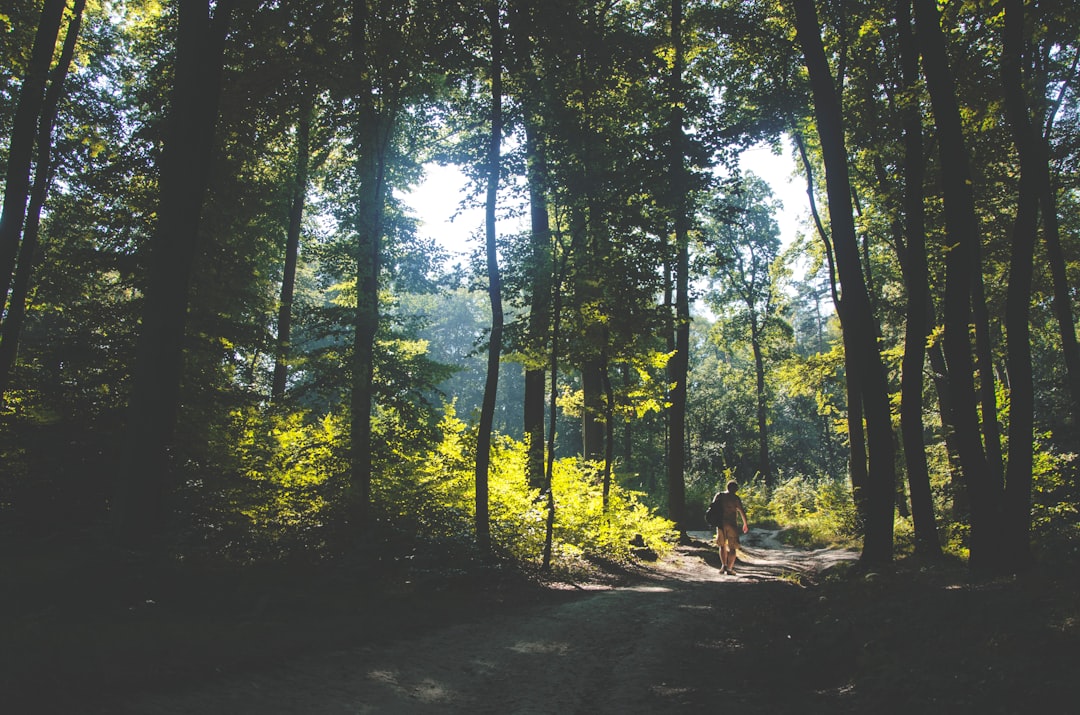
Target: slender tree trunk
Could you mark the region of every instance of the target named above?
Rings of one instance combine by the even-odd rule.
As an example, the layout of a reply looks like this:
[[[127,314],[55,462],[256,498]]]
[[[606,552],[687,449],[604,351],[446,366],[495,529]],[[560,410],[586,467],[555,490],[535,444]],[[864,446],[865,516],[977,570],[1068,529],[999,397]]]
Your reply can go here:
[[[595,158],[597,141],[583,125],[577,133],[580,166],[575,171],[576,195],[582,197],[582,204],[572,209],[576,216],[572,220],[578,224],[574,231],[575,237],[584,236],[586,244],[585,252],[575,252],[575,287],[576,299],[584,319],[584,340],[586,355],[581,364],[581,379],[583,398],[582,421],[582,442],[584,459],[595,461],[603,459],[606,427],[604,423],[603,376],[607,368],[602,355],[606,353],[603,324],[594,317],[595,309],[603,300],[602,273],[608,249],[607,229],[603,222],[603,211],[595,189],[602,181],[597,168],[599,163]],[[580,66],[579,80],[584,88],[581,115],[588,118],[592,112],[592,95],[596,86],[595,79],[592,75],[591,54],[586,52]]]
[[[307,193],[310,157],[310,136],[314,102],[310,91],[306,91],[301,101],[297,133],[297,147],[295,175],[289,213],[277,329],[275,363],[272,381],[271,400],[277,402],[285,396],[291,347],[291,328],[300,238],[303,216]]]
[[[998,419],[996,379],[995,372],[989,313],[986,301],[984,280],[982,272],[981,241],[976,241],[974,264],[980,268],[972,273],[973,285],[971,302],[975,339],[975,367],[978,378],[977,388],[981,410],[981,428],[987,463],[991,477],[1001,486],[1004,481],[1004,459],[1002,451],[1000,426]]]
[[[913,97],[905,96],[901,110],[904,140],[904,212],[906,244],[904,267],[908,299],[901,383],[901,430],[911,502],[915,541],[915,552],[920,555],[940,556],[941,548],[937,532],[923,430],[923,374],[931,311],[925,238],[925,215],[923,182],[925,175],[924,145],[921,114]],[[911,0],[897,0],[896,7],[900,60],[905,95],[913,92],[919,80],[917,51],[911,20]]]
[[[1008,466],[1006,476],[1003,530],[1005,534],[1007,568],[1024,570],[1031,564],[1030,542],[1034,423],[1034,391],[1029,322],[1035,244],[1038,225],[1039,193],[1036,186],[1040,173],[1039,148],[1040,137],[1033,125],[1023,78],[1024,16],[1022,0],[1004,0],[1005,12],[1002,72],[1006,109],[1020,161],[1018,208],[1014,226],[1006,309],[1007,353],[1010,394]]]
[[[767,410],[765,375],[761,330],[756,317],[751,317],[751,343],[755,364],[756,406],[758,430],[759,464],[766,487],[770,492],[775,486],[775,477],[772,471],[768,443]],[[753,311],[752,305],[747,306]]]
[[[575,263],[573,272],[575,288],[574,297],[579,312],[584,318],[584,343],[587,355],[581,362],[580,375],[583,398],[581,421],[582,455],[586,460],[599,461],[603,456],[603,440],[605,429],[603,418],[602,373],[606,368],[601,357],[603,349],[603,326],[593,315],[595,305],[601,298],[599,282],[596,278],[602,265],[600,241],[597,237],[596,214],[574,205],[571,209],[572,251]],[[584,176],[578,178],[584,186],[591,183],[590,177]],[[591,197],[586,196],[587,205],[593,204]]]
[[[605,399],[605,411],[604,415],[606,428],[605,440],[604,467],[602,483],[602,507],[604,514],[608,512],[613,473],[615,434],[615,399],[610,377],[606,370],[603,376],[603,387]]]
[[[951,422],[971,509],[970,564],[975,570],[992,570],[1001,553],[1001,484],[993,477],[981,443],[969,329],[972,318],[971,303],[976,272],[980,270],[977,260],[979,238],[968,154],[966,150],[953,79],[935,0],[914,0],[917,37],[923,60],[923,67],[937,128],[937,142],[941,156],[945,217],[949,249],[946,255],[946,275],[944,317],[944,350],[947,363],[950,393],[953,405]]]
[[[796,134],[796,141],[807,178],[809,203],[818,233],[825,246],[831,296],[841,325],[847,378],[845,407],[848,432],[848,471],[852,486],[853,500],[861,523],[866,524],[869,519],[868,487],[869,477],[861,388],[857,381],[852,379],[853,371],[847,366],[848,356],[856,354],[857,348],[851,343],[855,340],[854,331],[846,328],[845,307],[838,290],[833,243],[820,217],[814,196],[814,185],[812,168],[804,141]]]
[[[45,87],[66,4],[65,0],[46,0],[43,5],[26,75],[23,79],[13,121],[7,159],[3,206],[0,216],[0,313],[6,304],[24,224],[30,188],[33,149],[44,98]]]
[[[475,478],[475,512],[477,544],[482,552],[490,551],[489,496],[489,473],[491,438],[497,391],[504,319],[502,305],[501,280],[497,259],[496,232],[496,211],[501,159],[502,123],[502,56],[503,32],[499,0],[489,0],[488,11],[492,47],[491,68],[491,132],[488,151],[486,211],[486,257],[492,318],[492,323],[488,351],[487,371],[478,430]]]
[[[826,174],[831,224],[842,293],[846,355],[845,360],[849,390],[853,387],[860,393],[866,417],[869,473],[866,520],[862,558],[869,563],[889,562],[892,558],[895,481],[895,448],[892,430],[887,379],[876,342],[877,329],[863,277],[852,211],[850,186],[840,104],[822,44],[816,11],[812,0],[794,0],[797,36],[803,50],[810,79]]]
[[[375,87],[372,80],[375,58],[368,39],[369,12],[366,0],[354,0],[351,35],[358,82],[356,99],[359,107],[356,130],[358,190],[355,279],[357,298],[355,315],[350,400],[350,468],[347,507],[353,538],[362,539],[370,528],[371,481],[373,473],[372,450],[372,409],[374,401],[374,363],[375,341],[381,319],[378,295],[382,237],[385,212],[387,152],[396,121],[396,111],[386,89]]]
[[[1051,105],[1044,131],[1039,132],[1037,149],[1038,153],[1038,169],[1037,182],[1042,212],[1048,264],[1051,272],[1054,298],[1053,307],[1061,335],[1063,356],[1066,368],[1067,383],[1072,403],[1074,429],[1080,428],[1080,344],[1077,339],[1072,305],[1071,290],[1067,276],[1065,259],[1061,244],[1057,199],[1058,188],[1053,178],[1050,139],[1057,107],[1066,90],[1064,85],[1060,91],[1059,100]],[[1076,51],[1069,75],[1075,76],[1080,56],[1080,51]]]
[[[539,362],[539,356],[544,353],[551,320],[552,242],[547,196],[548,186],[548,169],[542,131],[545,93],[533,61],[533,45],[530,35],[533,23],[525,3],[514,1],[508,6],[508,22],[510,34],[516,51],[509,54],[521,63],[518,68],[525,91],[522,99],[525,136],[526,177],[529,190],[531,243],[530,257],[532,281],[528,326],[531,361],[526,363],[523,408],[523,426],[528,445],[527,477],[530,488],[543,489],[545,472],[544,455],[545,432],[546,370]]]
[[[568,253],[564,247],[560,246],[559,268],[554,277],[554,289],[552,299],[552,306],[550,366],[550,387],[548,411],[549,415],[545,482],[546,504],[545,536],[541,568],[546,572],[550,570],[553,551],[553,536],[556,511],[556,501],[554,496],[553,481],[557,412],[559,361],[558,347],[561,335],[562,299],[562,287],[565,276]]]
[[[668,363],[669,379],[673,386],[669,394],[669,437],[670,441],[667,470],[669,517],[681,533],[686,530],[685,499],[686,440],[685,435],[690,323],[689,296],[689,180],[686,164],[686,147],[682,106],[684,57],[683,32],[683,0],[671,0],[671,31],[674,54],[672,81],[672,100],[670,161],[672,204],[676,254],[675,277],[675,354]]]
[[[586,460],[601,461],[605,452],[604,439],[606,428],[603,417],[605,409],[603,395],[604,374],[607,368],[599,356],[584,361],[581,370],[581,378],[583,394],[582,434],[583,442],[583,455]],[[591,349],[600,349],[600,335],[603,331],[601,325],[591,325],[586,328],[586,340]]]
[[[664,288],[663,303],[663,320],[662,329],[666,352],[670,355],[674,353],[676,344],[675,333],[674,288],[674,277],[670,259],[665,256],[663,267],[664,278],[663,283]],[[664,411],[663,416],[664,424],[663,443],[664,465],[669,464],[671,459],[672,430],[671,423],[671,409]],[[650,469],[650,486],[655,488],[657,476],[655,471]],[[667,474],[665,470],[665,485],[667,478]]]
[[[360,130],[360,172],[359,213],[355,275],[357,290],[353,352],[352,382],[350,396],[351,421],[350,434],[351,445],[349,510],[354,536],[359,536],[368,529],[373,464],[372,459],[372,411],[374,399],[374,352],[380,317],[378,294],[386,186],[386,140],[390,130],[384,126],[385,119],[366,117]]]
[[[927,348],[927,356],[931,376],[937,396],[938,407],[949,466],[949,476],[952,501],[952,513],[955,519],[967,513],[966,500],[959,457],[959,449],[955,433],[952,427],[953,402],[949,386],[947,364],[941,342],[936,342]],[[930,325],[937,325],[936,313],[931,303],[930,316],[928,320]]]
[[[25,319],[26,305],[38,252],[41,216],[53,170],[51,157],[53,132],[58,112],[59,103],[80,30],[85,0],[76,0],[60,57],[50,74],[41,109],[36,142],[38,154],[22,238],[18,253],[18,260],[6,314],[0,327],[0,404],[8,388],[16,358],[20,336]]]
[[[526,150],[528,157],[527,175],[529,184],[533,282],[529,318],[529,333],[537,354],[543,350],[551,319],[551,235],[546,197],[546,164],[539,146],[535,128],[531,129],[527,119]],[[541,488],[544,483],[544,431],[546,372],[544,368],[528,365],[525,372],[524,431],[528,439],[528,482],[532,488]]]
[[[1050,268],[1054,295],[1053,308],[1058,323],[1069,393],[1071,397],[1074,428],[1080,428],[1080,346],[1076,334],[1070,287],[1067,276],[1063,249],[1061,245],[1057,198],[1058,189],[1053,180],[1050,167],[1050,151],[1048,137],[1040,139],[1040,172],[1044,174],[1041,179],[1041,203],[1048,264]]]
[[[169,469],[168,451],[178,412],[189,282],[196,253],[202,205],[207,186],[220,96],[224,44],[232,9],[230,0],[217,1],[212,20],[207,0],[184,0],[179,3],[176,67],[159,180],[160,199],[157,225],[150,244],[142,324],[136,347],[135,363],[128,413],[126,445],[112,511],[120,543],[137,550],[152,550],[165,527],[164,497]]]
[[[634,451],[633,444],[633,439],[632,420],[628,419],[624,421],[624,428],[622,434],[622,455],[623,463],[629,467],[633,462]],[[623,387],[628,392],[633,383],[631,373],[631,368],[629,364],[623,363],[621,370]]]

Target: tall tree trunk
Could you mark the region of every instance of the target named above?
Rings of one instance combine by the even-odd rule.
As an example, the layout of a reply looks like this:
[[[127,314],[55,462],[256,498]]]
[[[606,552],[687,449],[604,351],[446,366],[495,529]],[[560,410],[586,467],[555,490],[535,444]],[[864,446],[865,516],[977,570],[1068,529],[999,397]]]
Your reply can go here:
[[[772,472],[768,443],[767,407],[764,363],[761,330],[756,317],[751,314],[751,344],[754,357],[755,371],[756,412],[758,429],[759,462],[761,474],[770,493],[775,485],[775,478]],[[752,312],[752,305],[748,305]]]
[[[114,522],[121,543],[136,550],[151,549],[163,529],[165,513],[163,500],[169,469],[168,451],[178,412],[189,283],[196,252],[202,206],[207,186],[220,96],[224,45],[232,9],[231,0],[216,1],[212,20],[207,0],[182,0],[179,5],[175,75],[160,171],[158,221],[150,244],[142,324],[136,347],[135,363],[128,413],[126,444],[113,507]]]
[[[56,66],[51,70],[41,109],[36,142],[38,153],[22,239],[18,253],[18,260],[6,314],[0,327],[0,404],[9,386],[25,316],[26,304],[38,251],[40,231],[40,220],[53,170],[51,157],[53,132],[58,112],[59,103],[80,30],[86,0],[76,0],[62,50]]]
[[[475,472],[475,515],[477,544],[482,552],[490,551],[489,498],[488,478],[489,474],[491,436],[496,400],[504,318],[502,305],[501,280],[497,259],[496,232],[496,211],[501,159],[502,123],[502,56],[503,32],[499,0],[489,0],[488,11],[492,47],[491,68],[491,131],[488,153],[486,211],[486,256],[489,296],[492,314],[492,323],[488,351],[487,371],[478,430]]]
[[[545,400],[546,369],[537,362],[545,348],[551,320],[552,240],[547,198],[548,184],[548,169],[542,132],[543,120],[544,92],[533,61],[533,47],[530,35],[533,22],[524,2],[510,2],[508,10],[508,26],[517,54],[525,91],[522,99],[525,136],[526,177],[530,203],[530,257],[532,281],[528,325],[531,358],[536,362],[526,362],[523,407],[523,426],[528,445],[527,477],[530,487],[541,490],[544,485]]]
[[[613,474],[614,449],[615,441],[615,398],[610,376],[605,369],[603,377],[603,387],[605,399],[605,410],[604,415],[606,428],[605,439],[604,465],[602,483],[602,508],[604,513],[608,513]]]
[[[1010,394],[1008,457],[1002,527],[1008,551],[1004,554],[1008,569],[1026,569],[1031,563],[1030,542],[1034,422],[1034,391],[1029,322],[1034,255],[1038,222],[1039,193],[1035,187],[1040,174],[1039,147],[1040,137],[1032,124],[1022,67],[1024,52],[1024,13],[1022,0],[1004,0],[1005,14],[1002,60],[1002,77],[1006,108],[1020,162],[1018,206],[1014,225],[1006,308],[1007,354]]]
[[[277,327],[275,363],[272,380],[271,400],[277,402],[285,396],[291,347],[291,328],[300,237],[304,210],[307,195],[310,155],[310,138],[314,101],[310,90],[305,90],[301,103],[297,132],[296,164],[289,212],[284,262]]]
[[[680,532],[685,532],[685,490],[686,442],[685,433],[689,355],[690,314],[689,307],[689,178],[687,174],[684,128],[684,117],[682,112],[684,55],[683,36],[683,0],[671,0],[671,34],[674,51],[670,129],[671,134],[670,163],[673,218],[676,254],[675,277],[675,353],[669,362],[669,379],[673,386],[669,394],[669,435],[670,443],[667,468],[669,518],[673,521]]]
[[[359,131],[360,141],[359,173],[361,186],[358,198],[358,222],[355,273],[357,300],[355,316],[350,404],[351,415],[350,438],[350,473],[349,514],[355,536],[359,536],[368,529],[372,473],[372,421],[375,341],[380,319],[378,292],[386,186],[386,171],[385,138],[389,132],[382,118],[365,118]]]
[[[584,120],[576,133],[578,143],[577,150],[580,166],[575,169],[573,194],[581,197],[581,204],[572,208],[575,240],[581,235],[585,241],[585,251],[574,251],[576,263],[574,274],[576,299],[584,322],[584,357],[580,366],[583,398],[582,413],[582,451],[585,459],[595,461],[603,459],[606,428],[604,422],[603,377],[607,367],[602,356],[606,353],[603,324],[596,316],[596,309],[604,300],[602,274],[608,248],[607,228],[603,221],[603,209],[596,190],[603,180],[597,155],[598,139],[587,125],[593,111],[593,94],[597,86],[592,67],[592,53],[585,51],[579,66],[579,81],[583,89],[581,116]]]
[[[848,431],[848,470],[852,486],[853,500],[861,523],[868,523],[869,517],[868,507],[869,477],[862,403],[861,386],[851,379],[851,371],[847,370],[845,414]],[[852,344],[855,339],[854,332],[845,327],[845,306],[838,289],[835,265],[835,253],[832,241],[819,214],[815,198],[813,172],[805,143],[800,135],[796,134],[795,139],[807,179],[807,191],[811,212],[819,235],[824,245],[829,271],[829,282],[831,295],[841,327],[846,365],[849,355],[855,355],[857,350]]]
[[[931,311],[925,238],[924,176],[925,166],[922,118],[913,94],[919,80],[918,58],[911,18],[911,0],[896,0],[896,16],[904,97],[901,109],[904,143],[903,181],[904,233],[906,240],[904,264],[907,293],[907,307],[901,381],[901,426],[904,455],[910,494],[916,554],[938,557],[942,552],[937,532],[923,430],[923,374]]]
[[[551,319],[551,234],[546,197],[546,165],[535,127],[526,119],[527,176],[529,185],[531,230],[532,290],[529,314],[529,335],[538,354],[543,351]],[[541,488],[544,483],[544,429],[546,373],[545,368],[529,364],[525,372],[524,419],[524,432],[528,439],[528,482],[532,488]]]
[[[606,427],[603,417],[605,412],[603,392],[604,376],[607,368],[600,356],[584,360],[581,370],[581,379],[583,394],[582,432],[583,446],[583,456],[586,460],[599,461],[603,459]],[[586,341],[590,349],[601,350],[600,335],[603,331],[601,325],[591,325],[586,328]]]
[[[1053,103],[1048,113],[1045,129],[1038,133],[1038,171],[1037,182],[1041,205],[1048,263],[1051,271],[1054,298],[1053,308],[1059,326],[1068,387],[1072,403],[1074,429],[1080,429],[1080,344],[1077,339],[1073,314],[1071,291],[1067,276],[1065,259],[1061,244],[1057,200],[1058,187],[1053,179],[1050,140],[1056,108],[1068,85],[1061,87],[1058,101]],[[1074,57],[1069,76],[1075,76],[1080,56],[1079,50]]]
[[[6,304],[24,224],[30,188],[33,149],[44,98],[44,91],[66,4],[65,0],[46,0],[43,5],[26,73],[21,86],[12,125],[5,177],[3,207],[0,213],[0,312]]]
[[[946,276],[944,314],[944,349],[949,379],[949,389],[953,405],[951,421],[971,509],[970,564],[975,570],[992,570],[1000,560],[1001,532],[1001,484],[992,475],[981,441],[969,328],[972,318],[971,304],[976,271],[981,270],[977,261],[979,236],[973,196],[969,159],[964,139],[952,72],[947,53],[936,0],[914,0],[917,37],[934,115],[941,162],[945,218],[949,249],[946,255]]]
[[[974,264],[980,268],[972,273],[973,282],[971,303],[975,340],[975,367],[978,378],[978,393],[981,410],[981,428],[987,463],[992,478],[1000,485],[1004,483],[1004,458],[1002,453],[1001,432],[998,418],[996,382],[989,312],[986,301],[984,281],[982,271],[981,242],[976,240]]]
[[[966,498],[959,456],[960,451],[955,433],[952,427],[953,402],[949,386],[947,364],[941,342],[937,341],[928,347],[927,354],[931,377],[937,396],[938,408],[949,467],[949,484],[952,500],[952,514],[955,520],[967,514]],[[930,325],[937,325],[936,312],[931,304],[930,316],[928,321]]]
[[[622,432],[622,460],[625,465],[631,465],[634,454],[633,429],[632,429],[634,421],[628,419],[624,421],[624,428]],[[629,391],[633,384],[631,370],[631,366],[627,363],[623,363],[621,369],[622,383],[624,390]]]
[[[864,527],[863,559],[869,563],[889,562],[892,558],[895,481],[895,448],[892,429],[887,378],[876,341],[877,329],[863,277],[853,216],[841,107],[822,44],[816,10],[812,0],[795,0],[796,30],[809,74],[826,173],[826,182],[837,267],[842,293],[848,388],[858,390],[865,411],[869,473],[867,488],[867,518]]]
[[[560,244],[559,266],[554,276],[553,286],[552,305],[550,368],[550,388],[549,393],[547,446],[545,482],[546,506],[545,535],[541,568],[546,572],[550,570],[553,551],[554,525],[556,510],[556,502],[553,489],[553,478],[557,412],[559,362],[558,346],[561,338],[562,296],[561,287],[565,278],[568,255],[573,252],[573,244],[580,235],[575,233],[570,251]]]
[[[396,122],[396,111],[386,89],[374,86],[375,50],[369,46],[369,11],[366,0],[353,0],[351,39],[358,80],[356,97],[359,110],[356,120],[357,170],[359,185],[357,200],[357,234],[355,274],[357,304],[355,313],[350,401],[350,466],[347,510],[353,539],[362,539],[370,529],[371,484],[373,471],[372,452],[372,410],[374,399],[374,364],[375,342],[380,320],[380,309],[378,296],[382,238],[387,187],[387,153]]]
[[[1057,197],[1058,188],[1051,175],[1049,137],[1043,137],[1040,141],[1040,172],[1044,174],[1040,179],[1042,216],[1048,263],[1050,268],[1054,295],[1053,307],[1060,334],[1068,388],[1072,404],[1074,429],[1080,429],[1080,344],[1077,339],[1071,295],[1071,291],[1066,272],[1066,264],[1060,238]]]

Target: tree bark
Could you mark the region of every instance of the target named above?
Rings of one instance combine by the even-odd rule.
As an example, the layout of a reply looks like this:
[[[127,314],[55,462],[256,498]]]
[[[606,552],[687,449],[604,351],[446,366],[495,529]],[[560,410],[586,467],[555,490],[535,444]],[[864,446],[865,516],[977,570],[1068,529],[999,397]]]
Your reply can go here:
[[[1064,253],[1061,245],[1057,198],[1057,188],[1051,174],[1049,138],[1044,136],[1040,141],[1040,163],[1039,170],[1043,175],[1040,181],[1041,202],[1047,258],[1051,273],[1054,297],[1053,307],[1061,338],[1068,388],[1072,404],[1074,428],[1080,428],[1080,344],[1077,339],[1071,295],[1071,289],[1068,281]]]
[[[179,5],[175,76],[160,172],[158,223],[150,244],[142,326],[136,346],[135,365],[128,411],[126,445],[113,506],[114,523],[121,544],[136,550],[153,549],[165,526],[164,498],[169,468],[169,449],[178,413],[189,283],[196,252],[202,206],[207,187],[220,96],[224,46],[232,9],[230,0],[217,1],[212,19],[207,0],[182,0]]]
[[[923,432],[923,375],[931,311],[925,237],[925,220],[924,189],[925,165],[922,120],[914,93],[919,80],[918,55],[912,27],[911,0],[897,0],[896,17],[904,97],[900,108],[904,142],[903,185],[904,229],[906,248],[903,263],[907,293],[907,306],[901,382],[901,431],[911,504],[916,554],[939,557],[941,548],[937,532]]]
[[[502,56],[503,32],[499,0],[489,0],[488,12],[492,51],[491,64],[491,133],[488,150],[487,185],[485,220],[488,290],[492,314],[492,322],[488,350],[487,372],[478,429],[475,475],[475,527],[478,546],[482,552],[490,551],[489,499],[489,473],[491,437],[497,390],[504,318],[502,305],[501,280],[497,258],[496,231],[496,211],[501,159],[502,123]]]
[[[1066,269],[1066,263],[1061,244],[1057,200],[1058,188],[1053,178],[1050,139],[1056,107],[1060,105],[1060,99],[1051,106],[1045,128],[1038,134],[1038,169],[1037,182],[1041,208],[1048,263],[1051,271],[1053,290],[1053,307],[1061,335],[1063,356],[1066,368],[1067,384],[1072,403],[1074,429],[1080,428],[1080,344],[1077,339],[1071,295]],[[1069,75],[1074,77],[1080,58],[1080,50],[1075,54]],[[1062,87],[1061,94],[1066,90]]]
[[[532,290],[529,314],[529,334],[533,349],[540,354],[544,348],[551,320],[551,235],[546,197],[546,166],[535,127],[526,117],[527,180],[529,185],[531,234]],[[528,365],[525,371],[524,418],[523,422],[528,444],[527,479],[532,488],[541,488],[544,483],[545,400],[546,372],[545,368]]]
[[[762,329],[757,318],[753,313],[754,307],[751,300],[748,304],[748,308],[751,312],[751,342],[755,365],[756,414],[758,427],[759,457],[760,470],[766,486],[770,493],[775,484],[775,478],[772,472],[768,441],[768,425],[764,359],[761,333]]]
[[[293,188],[289,211],[284,263],[277,328],[275,364],[272,379],[271,398],[275,403],[284,397],[288,378],[288,365],[291,349],[291,328],[301,228],[307,193],[310,157],[310,137],[314,100],[309,90],[305,90],[301,103],[297,132],[296,164]]]
[[[58,113],[59,102],[80,31],[85,0],[76,0],[60,57],[50,73],[41,108],[36,141],[38,154],[21,243],[18,252],[18,260],[7,308],[0,331],[0,404],[7,391],[16,359],[20,336],[25,319],[26,303],[30,288],[39,245],[41,212],[44,206],[53,171],[52,154],[52,136]]]
[[[375,341],[380,321],[378,294],[382,234],[385,209],[386,175],[385,138],[390,130],[383,126],[383,118],[368,117],[358,132],[360,139],[359,173],[361,186],[358,198],[359,212],[355,273],[357,300],[355,316],[350,403],[351,416],[350,437],[350,489],[348,509],[354,536],[358,536],[369,527],[372,469],[372,421]]]
[[[914,0],[917,39],[922,56],[924,73],[934,115],[941,163],[945,218],[948,243],[944,308],[944,347],[952,404],[951,423],[971,510],[970,564],[973,569],[991,571],[1000,563],[1001,529],[1001,484],[993,476],[981,441],[969,328],[972,318],[972,298],[976,272],[981,270],[978,261],[979,232],[974,203],[970,165],[963,134],[953,77],[935,0]]]
[[[667,470],[669,518],[674,522],[678,531],[685,532],[685,487],[686,443],[685,433],[689,358],[690,313],[689,308],[689,196],[684,129],[684,118],[682,110],[684,53],[682,32],[683,14],[682,0],[671,0],[671,33],[674,50],[674,63],[672,77],[672,98],[670,162],[673,218],[676,254],[675,277],[675,352],[669,363],[669,379],[673,386],[669,394],[669,446]]]
[[[888,384],[875,337],[878,333],[862,272],[852,210],[850,185],[840,103],[822,44],[816,11],[812,0],[794,0],[797,36],[802,47],[809,74],[826,173],[826,181],[837,268],[842,292],[847,377],[849,392],[854,387],[859,393],[865,411],[869,476],[867,487],[867,507],[862,558],[869,563],[891,562],[893,551],[893,525],[895,482],[895,449],[890,415]]]
[[[550,380],[548,414],[549,420],[546,449],[545,485],[546,505],[545,535],[541,568],[546,572],[550,570],[553,551],[553,535],[556,510],[556,502],[553,489],[553,478],[557,413],[559,362],[559,352],[557,347],[560,342],[561,333],[562,301],[563,296],[561,287],[565,278],[568,255],[573,252],[575,238],[572,238],[572,244],[569,252],[561,244],[557,270],[554,276],[554,288],[552,298],[552,305],[550,367]]]
[[[1020,162],[1017,214],[1014,225],[1006,308],[1007,354],[1010,395],[1008,455],[1002,528],[1007,549],[1004,555],[1009,570],[1024,570],[1031,565],[1030,542],[1034,423],[1034,390],[1029,323],[1035,243],[1038,224],[1039,193],[1036,186],[1040,174],[1039,137],[1032,122],[1022,68],[1024,49],[1024,10],[1022,0],[1005,0],[1004,40],[1001,64],[1006,110]]]
[[[525,90],[522,99],[525,140],[526,177],[530,203],[531,257],[532,288],[528,320],[529,354],[539,363],[539,356],[544,352],[551,321],[552,237],[548,212],[548,170],[542,130],[545,93],[536,72],[530,33],[533,23],[529,8],[523,2],[510,2],[508,16],[509,31],[515,47],[517,64]],[[540,364],[526,364],[523,407],[523,430],[528,442],[527,477],[530,487],[541,490],[544,485],[546,370]]]
[[[43,5],[26,73],[21,86],[12,125],[6,171],[3,206],[0,216],[0,313],[6,304],[24,224],[30,189],[33,149],[44,98],[44,91],[66,4],[65,0],[46,0]]]
[[[848,469],[852,487],[853,500],[860,522],[864,524],[868,522],[868,489],[869,477],[861,391],[861,387],[850,379],[851,371],[846,369],[848,377],[846,388],[845,417],[848,430],[848,446],[849,450]],[[851,344],[854,340],[854,333],[845,327],[845,306],[838,291],[833,243],[820,217],[814,195],[814,183],[811,163],[802,137],[796,134],[795,139],[807,178],[807,191],[811,211],[819,236],[824,244],[829,273],[830,291],[841,327],[846,366],[849,355],[856,354],[856,348]]]
[[[353,539],[362,539],[369,530],[372,471],[372,420],[375,341],[379,326],[380,310],[378,295],[387,177],[387,153],[396,120],[396,111],[387,88],[374,86],[376,50],[369,45],[370,19],[366,0],[353,0],[351,36],[357,80],[356,100],[359,108],[356,128],[358,191],[355,277],[357,300],[354,322],[352,381],[350,388],[350,469],[347,510]]]

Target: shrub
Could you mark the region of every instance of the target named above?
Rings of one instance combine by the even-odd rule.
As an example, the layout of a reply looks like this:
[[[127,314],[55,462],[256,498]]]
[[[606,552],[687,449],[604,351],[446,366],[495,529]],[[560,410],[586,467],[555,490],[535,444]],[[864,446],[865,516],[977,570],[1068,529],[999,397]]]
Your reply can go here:
[[[858,518],[851,492],[850,484],[844,480],[828,479],[811,480],[797,474],[783,481],[774,489],[763,509],[785,532],[785,539],[789,542],[804,546],[821,546],[850,543],[859,536]],[[760,524],[762,518],[754,516],[754,522]]]

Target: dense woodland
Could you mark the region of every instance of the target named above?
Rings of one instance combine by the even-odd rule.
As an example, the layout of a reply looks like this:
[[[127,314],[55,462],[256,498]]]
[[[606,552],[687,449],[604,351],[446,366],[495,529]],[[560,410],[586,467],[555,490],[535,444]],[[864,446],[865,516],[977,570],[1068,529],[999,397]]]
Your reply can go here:
[[[126,560],[204,563],[505,559],[544,567],[586,556],[629,557],[635,549],[662,550],[702,522],[703,505],[726,480],[738,479],[751,516],[858,541],[865,563],[884,564],[903,554],[961,554],[980,572],[1023,571],[1043,549],[1077,544],[1080,361],[1074,304],[1080,279],[1080,17],[1065,0],[841,2],[837,0],[353,0],[349,3],[254,0],[7,0],[0,12],[0,131],[4,197],[0,234],[0,531],[7,550],[36,545],[114,553]],[[454,265],[434,238],[423,236],[402,198],[435,163],[462,166],[487,217],[468,265]],[[781,242],[769,185],[739,166],[742,151],[764,142],[792,155],[806,184],[811,220],[797,240]]]

